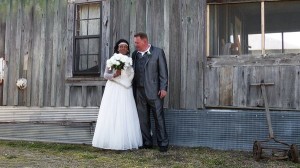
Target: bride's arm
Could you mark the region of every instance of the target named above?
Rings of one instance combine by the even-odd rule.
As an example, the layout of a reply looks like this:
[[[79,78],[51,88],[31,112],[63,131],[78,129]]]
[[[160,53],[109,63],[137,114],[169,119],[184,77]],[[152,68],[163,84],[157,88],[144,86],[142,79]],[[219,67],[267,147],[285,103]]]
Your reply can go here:
[[[114,74],[113,70],[108,70],[110,69],[106,68],[104,74],[104,78],[108,80],[112,80],[114,78]]]
[[[127,71],[128,78],[131,82],[132,81],[134,77],[134,71],[132,67],[128,68],[128,73]]]

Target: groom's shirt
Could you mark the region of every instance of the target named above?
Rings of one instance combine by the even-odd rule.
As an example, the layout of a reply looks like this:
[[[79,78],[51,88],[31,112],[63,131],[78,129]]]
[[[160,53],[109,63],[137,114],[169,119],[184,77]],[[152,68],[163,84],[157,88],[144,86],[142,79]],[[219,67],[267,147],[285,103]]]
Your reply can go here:
[[[149,46],[146,51],[141,52],[143,51],[138,51],[138,53],[140,53],[143,57],[144,55],[144,54],[150,51],[151,45],[150,43]]]

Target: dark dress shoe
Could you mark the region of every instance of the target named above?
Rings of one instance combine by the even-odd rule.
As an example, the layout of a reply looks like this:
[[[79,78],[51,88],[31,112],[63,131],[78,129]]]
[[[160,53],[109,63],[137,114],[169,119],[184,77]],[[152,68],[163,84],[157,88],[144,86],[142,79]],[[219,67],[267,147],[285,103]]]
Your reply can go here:
[[[146,145],[139,147],[139,149],[152,149],[154,147],[151,145]]]
[[[167,152],[168,148],[169,147],[160,147],[159,150],[161,152]]]

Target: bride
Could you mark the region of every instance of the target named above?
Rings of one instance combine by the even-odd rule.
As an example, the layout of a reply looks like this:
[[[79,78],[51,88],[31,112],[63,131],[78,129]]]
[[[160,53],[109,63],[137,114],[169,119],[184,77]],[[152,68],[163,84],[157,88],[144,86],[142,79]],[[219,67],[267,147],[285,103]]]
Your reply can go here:
[[[117,70],[106,68],[104,75],[104,78],[108,80],[105,89],[101,103],[93,139],[92,146],[104,149],[119,150],[138,149],[138,147],[142,146],[142,138],[138,116],[135,101],[133,95],[131,84],[134,74],[133,68],[131,66],[125,70]],[[116,43],[114,48],[114,52],[121,54],[125,57],[129,55],[129,44],[126,40],[122,39]]]

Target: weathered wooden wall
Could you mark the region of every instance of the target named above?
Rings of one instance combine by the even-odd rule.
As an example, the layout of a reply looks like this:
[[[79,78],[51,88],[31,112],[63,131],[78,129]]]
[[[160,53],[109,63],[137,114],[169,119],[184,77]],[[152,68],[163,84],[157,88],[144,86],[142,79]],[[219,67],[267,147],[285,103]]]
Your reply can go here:
[[[3,106],[51,106],[55,107],[62,106],[99,106],[105,83],[102,78],[73,78],[72,73],[73,41],[74,21],[74,6],[77,1],[57,0],[2,0],[1,6],[3,6],[1,18],[3,25],[0,32],[0,41],[5,39],[5,58],[7,62],[5,81],[3,87]],[[121,38],[129,40],[133,52],[133,34],[142,31],[148,33],[151,44],[164,49],[167,57],[170,75],[169,95],[164,106],[171,108],[194,109],[203,107],[203,65],[205,21],[205,1],[199,0],[103,0],[102,5],[102,20],[101,61],[103,65],[112,53],[114,43]],[[28,79],[28,88],[23,91],[18,90],[15,84],[16,80],[22,77]]]
[[[231,107],[248,108],[263,107],[264,105],[260,87],[250,85],[256,83],[261,83],[262,79],[266,83],[274,83],[274,86],[267,86],[267,95],[269,104],[271,108],[282,109],[289,109],[300,110],[300,90],[299,85],[300,63],[299,54],[287,54],[285,55],[270,55],[266,57],[260,56],[242,56],[238,57],[234,56],[229,56],[210,58],[208,62],[207,69],[205,89],[206,89],[206,106],[215,107]]]
[[[187,0],[183,1],[179,0],[110,0],[111,9],[110,14],[111,21],[110,44],[110,52],[113,45],[119,38],[124,38],[130,41],[132,51],[134,50],[133,39],[133,35],[137,32],[146,32],[152,45],[163,48],[166,54],[169,71],[169,95],[166,100],[165,106],[171,108],[194,109],[203,107],[203,68],[205,32],[205,13],[206,5],[205,1],[199,0]]]

